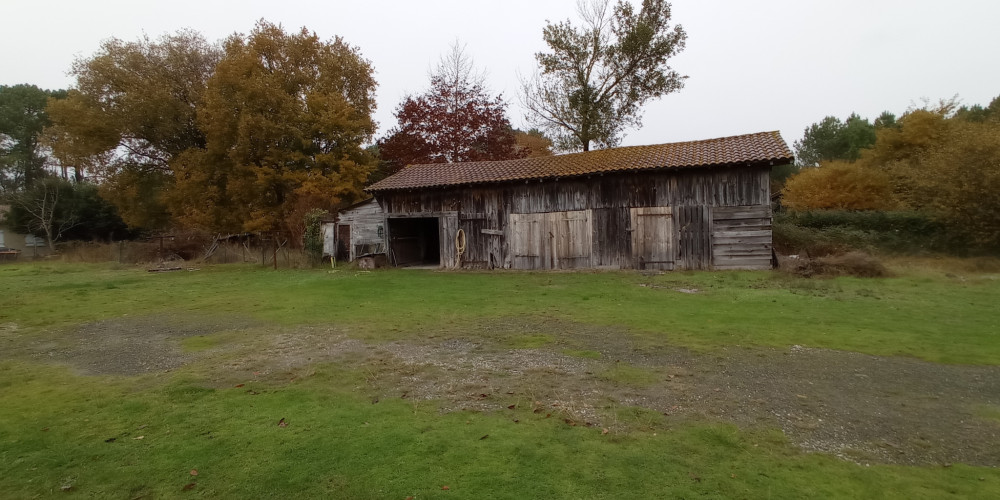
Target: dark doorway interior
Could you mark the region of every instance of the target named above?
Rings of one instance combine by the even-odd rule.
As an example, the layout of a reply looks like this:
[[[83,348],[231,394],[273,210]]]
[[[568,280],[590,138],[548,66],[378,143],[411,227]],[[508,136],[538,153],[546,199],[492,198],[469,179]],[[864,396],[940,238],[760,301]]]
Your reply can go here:
[[[399,266],[440,266],[440,249],[439,222],[438,218],[388,218],[390,242],[389,243],[394,265]]]
[[[350,260],[350,243],[351,239],[350,234],[350,225],[337,225],[337,240],[336,259],[339,261],[345,262]]]

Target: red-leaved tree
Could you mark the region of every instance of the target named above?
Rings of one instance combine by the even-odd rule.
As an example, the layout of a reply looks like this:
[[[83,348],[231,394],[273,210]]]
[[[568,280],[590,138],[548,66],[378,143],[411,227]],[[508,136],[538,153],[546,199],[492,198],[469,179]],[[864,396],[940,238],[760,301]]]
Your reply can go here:
[[[378,145],[382,160],[390,164],[386,166],[393,171],[410,164],[500,160],[525,157],[527,152],[517,146],[514,132],[506,115],[506,104],[500,96],[490,97],[482,84],[482,77],[473,75],[470,63],[458,48],[453,48],[452,54],[445,58],[431,79],[431,87],[425,94],[407,97],[395,110],[398,123]]]

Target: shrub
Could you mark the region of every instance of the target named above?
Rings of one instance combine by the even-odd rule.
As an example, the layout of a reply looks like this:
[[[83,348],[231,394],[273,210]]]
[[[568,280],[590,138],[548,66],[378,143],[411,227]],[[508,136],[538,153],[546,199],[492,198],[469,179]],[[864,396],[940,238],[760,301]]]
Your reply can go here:
[[[792,209],[805,210],[829,209],[850,210],[883,210],[895,208],[896,203],[890,178],[887,174],[879,170],[865,167],[857,163],[831,162],[818,167],[803,169],[797,174],[788,179],[782,191],[782,204]]]
[[[897,211],[844,211],[825,210],[820,211],[776,213],[774,220],[774,244],[777,251],[784,254],[805,254],[812,257],[834,254],[843,254],[852,249],[868,252],[883,252],[907,255],[916,255],[932,253],[948,253],[963,256],[971,251],[967,239],[960,236],[947,225],[937,221],[922,213]]]

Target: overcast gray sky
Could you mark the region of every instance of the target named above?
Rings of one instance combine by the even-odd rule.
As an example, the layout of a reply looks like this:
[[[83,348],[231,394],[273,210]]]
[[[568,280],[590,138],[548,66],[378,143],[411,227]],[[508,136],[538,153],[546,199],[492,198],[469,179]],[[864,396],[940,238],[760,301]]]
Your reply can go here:
[[[829,114],[843,118],[853,111],[872,119],[885,109],[899,114],[913,104],[958,95],[964,104],[986,104],[1000,93],[1000,30],[996,29],[1000,5],[996,0],[754,0],[674,0],[673,19],[688,31],[687,49],[672,61],[673,68],[690,77],[684,89],[645,106],[643,128],[626,133],[625,146],[703,139],[779,129],[789,145],[801,137],[805,127]],[[105,38],[136,39],[145,33],[152,37],[189,27],[215,41],[235,32],[249,32],[259,18],[282,24],[289,32],[305,26],[326,40],[338,34],[374,63],[378,85],[379,136],[394,125],[393,110],[405,95],[422,91],[428,86],[427,72],[457,38],[478,66],[488,72],[487,85],[510,103],[509,114],[514,126],[526,126],[518,101],[518,74],[531,74],[536,66],[533,54],[546,48],[540,34],[547,20],[576,19],[576,0],[511,0],[487,2],[468,0],[385,0],[319,1],[289,0],[136,2],[131,0],[0,0],[0,84],[30,83],[46,88],[67,88],[74,84],[66,74],[74,58],[93,54]]]

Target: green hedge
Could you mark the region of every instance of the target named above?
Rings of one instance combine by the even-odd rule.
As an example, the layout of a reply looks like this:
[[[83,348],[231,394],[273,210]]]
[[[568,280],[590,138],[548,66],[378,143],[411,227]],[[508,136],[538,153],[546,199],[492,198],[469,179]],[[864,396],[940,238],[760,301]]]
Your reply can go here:
[[[960,255],[975,253],[968,243],[943,224],[922,213],[911,212],[861,211],[813,211],[809,212],[778,212],[774,218],[774,244],[779,252],[788,254],[805,253],[816,256],[854,249],[872,252],[914,255],[918,254],[941,253]]]

